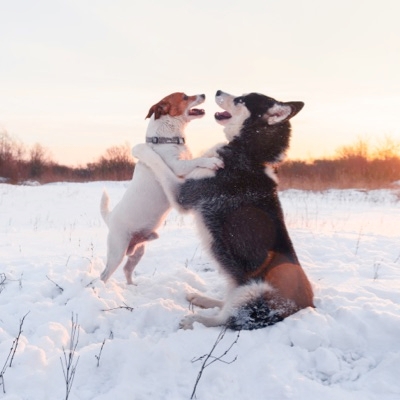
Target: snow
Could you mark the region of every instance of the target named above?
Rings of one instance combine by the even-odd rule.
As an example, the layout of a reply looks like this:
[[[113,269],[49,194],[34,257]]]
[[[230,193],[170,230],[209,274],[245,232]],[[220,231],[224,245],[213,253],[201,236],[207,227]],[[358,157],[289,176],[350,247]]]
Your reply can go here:
[[[12,364],[3,374],[4,387],[0,386],[0,399],[66,399],[66,388],[61,359],[68,353],[72,318],[77,319],[79,336],[74,360],[78,361],[69,399],[124,400],[177,400],[190,398],[204,359],[193,361],[211,351],[222,328],[208,328],[196,323],[193,330],[178,330],[179,320],[191,311],[185,297],[186,290],[196,290],[222,299],[226,284],[200,246],[192,216],[171,212],[165,224],[159,231],[160,239],[148,244],[146,253],[135,271],[135,286],[126,286],[121,266],[105,286],[98,278],[105,264],[107,229],[100,216],[99,206],[102,189],[106,187],[114,205],[123,196],[127,182],[99,182],[94,183],[62,183],[39,186],[16,186],[0,183],[0,283],[0,327],[0,373],[18,334],[22,318],[26,315]],[[400,398],[400,190],[334,191],[319,193],[290,190],[280,193],[288,228],[301,262],[314,286],[316,309],[306,309],[271,327],[254,331],[226,332],[213,353],[216,357],[227,354],[204,369],[196,389],[196,399],[257,399],[392,400]],[[217,310],[202,310],[211,314]]]

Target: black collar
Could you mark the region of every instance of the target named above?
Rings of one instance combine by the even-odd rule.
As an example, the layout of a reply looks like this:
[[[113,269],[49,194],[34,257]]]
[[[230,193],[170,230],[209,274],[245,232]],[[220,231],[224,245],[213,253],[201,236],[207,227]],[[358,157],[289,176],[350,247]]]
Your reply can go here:
[[[146,143],[159,144],[185,144],[185,139],[182,137],[174,137],[170,138],[166,137],[146,137]]]

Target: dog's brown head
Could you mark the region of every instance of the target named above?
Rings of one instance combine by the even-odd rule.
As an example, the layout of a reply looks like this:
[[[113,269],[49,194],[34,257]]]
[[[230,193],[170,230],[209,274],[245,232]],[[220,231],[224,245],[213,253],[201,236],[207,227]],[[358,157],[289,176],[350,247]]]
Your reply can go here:
[[[168,115],[172,117],[183,117],[188,120],[201,117],[205,114],[203,109],[192,108],[204,102],[205,100],[205,95],[203,94],[198,95],[188,96],[184,93],[180,92],[176,92],[169,95],[165,97],[160,101],[152,106],[147,114],[146,118],[150,118],[154,113],[154,119],[156,120],[165,115]]]

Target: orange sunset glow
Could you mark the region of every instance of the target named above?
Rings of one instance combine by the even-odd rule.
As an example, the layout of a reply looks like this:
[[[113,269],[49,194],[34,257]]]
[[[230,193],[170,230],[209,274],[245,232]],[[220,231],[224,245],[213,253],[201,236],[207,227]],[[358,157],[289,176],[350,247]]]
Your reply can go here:
[[[28,145],[39,143],[49,150],[55,161],[69,165],[85,164],[94,160],[108,147],[127,143],[131,146],[143,141],[147,124],[145,117],[150,106],[171,92],[183,91],[189,94],[206,93],[205,118],[193,122],[187,129],[188,143],[195,154],[225,139],[221,128],[214,121],[213,115],[218,108],[214,101],[214,93],[219,89],[236,95],[256,91],[283,101],[305,101],[305,107],[293,121],[293,133],[289,157],[293,159],[308,159],[333,155],[338,147],[351,143],[360,136],[374,143],[387,136],[400,141],[399,109],[400,105],[400,29],[397,18],[400,13],[400,3],[395,0],[385,0],[379,3],[367,0],[324,2],[290,0],[282,2],[254,0],[245,3],[233,0],[193,2],[180,0],[140,2],[118,0],[113,3],[41,0],[36,2],[26,2],[22,8],[17,1],[2,4],[0,19],[0,55],[0,132],[5,132]]]

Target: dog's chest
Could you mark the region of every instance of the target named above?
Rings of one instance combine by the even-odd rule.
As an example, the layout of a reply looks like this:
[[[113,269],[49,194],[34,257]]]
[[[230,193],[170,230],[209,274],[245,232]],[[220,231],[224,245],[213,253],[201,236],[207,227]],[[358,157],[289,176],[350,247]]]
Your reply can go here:
[[[153,143],[152,149],[160,155],[168,165],[169,160],[188,160],[192,159],[192,155],[190,151],[186,145],[170,144],[154,145]]]
[[[184,207],[188,209],[193,208],[202,213],[207,215],[218,214],[223,215],[230,210],[235,209],[244,205],[264,208],[269,207],[275,203],[276,193],[273,181],[263,172],[255,174],[240,172],[218,171],[217,175],[213,178],[197,180],[188,180],[182,187],[180,192],[179,201]]]

